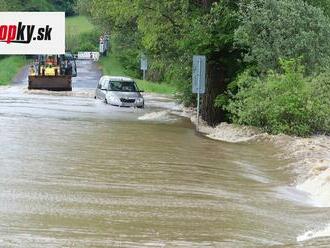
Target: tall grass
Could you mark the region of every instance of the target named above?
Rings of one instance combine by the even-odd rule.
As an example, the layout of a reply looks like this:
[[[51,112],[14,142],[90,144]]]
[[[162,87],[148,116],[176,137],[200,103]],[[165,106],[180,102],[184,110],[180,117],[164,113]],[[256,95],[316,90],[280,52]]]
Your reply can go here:
[[[94,29],[94,27],[87,17],[83,16],[73,16],[75,17],[70,17],[66,18],[66,33],[68,34],[71,32],[75,34],[87,33],[93,31]]]
[[[99,31],[95,29],[95,28],[88,18],[84,16],[76,16],[74,17],[70,17],[66,18],[66,50],[69,50],[76,54],[79,51],[97,51],[98,47],[99,37]]]
[[[0,85],[8,85],[11,81],[12,79],[27,62],[25,56],[9,56],[11,57],[7,57],[0,59]]]

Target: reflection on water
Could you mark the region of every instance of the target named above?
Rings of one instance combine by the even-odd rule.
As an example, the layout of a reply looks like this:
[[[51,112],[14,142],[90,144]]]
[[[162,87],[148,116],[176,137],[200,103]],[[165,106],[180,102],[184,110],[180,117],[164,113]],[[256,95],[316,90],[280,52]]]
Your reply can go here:
[[[88,98],[84,98],[12,93],[0,92],[0,247],[165,247],[232,247],[299,246],[295,237],[330,222],[329,210],[319,209],[290,199],[287,193],[277,189],[291,181],[289,169],[285,169],[288,162],[276,159],[277,151],[271,145],[243,144],[231,144],[213,141],[196,134],[187,120],[179,118],[145,118],[159,114],[159,109],[148,108],[143,110],[113,108]],[[312,247],[328,244],[329,238],[305,241]]]

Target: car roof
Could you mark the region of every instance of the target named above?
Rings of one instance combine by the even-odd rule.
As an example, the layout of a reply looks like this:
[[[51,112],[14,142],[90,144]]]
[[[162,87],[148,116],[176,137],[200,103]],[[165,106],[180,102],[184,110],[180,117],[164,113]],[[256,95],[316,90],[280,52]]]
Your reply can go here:
[[[102,79],[104,78],[110,81],[121,81],[130,82],[134,82],[134,80],[132,78],[119,76],[110,76],[106,75],[102,77]]]

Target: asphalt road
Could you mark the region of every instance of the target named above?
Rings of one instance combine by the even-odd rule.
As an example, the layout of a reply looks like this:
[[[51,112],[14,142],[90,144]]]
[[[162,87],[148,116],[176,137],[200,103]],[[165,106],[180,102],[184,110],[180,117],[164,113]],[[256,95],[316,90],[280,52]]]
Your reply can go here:
[[[77,66],[77,70],[78,74],[77,77],[73,78],[73,88],[91,88],[95,89],[99,80],[102,75],[102,73],[100,69],[96,63],[92,61],[86,60],[77,60],[76,62]]]

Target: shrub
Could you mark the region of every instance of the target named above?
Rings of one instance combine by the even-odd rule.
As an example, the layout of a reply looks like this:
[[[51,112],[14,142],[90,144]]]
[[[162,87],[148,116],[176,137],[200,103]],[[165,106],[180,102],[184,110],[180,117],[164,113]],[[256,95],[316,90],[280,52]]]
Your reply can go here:
[[[313,124],[315,130],[317,130],[322,133],[330,134],[330,72],[325,72],[314,78],[311,83],[312,92],[311,97],[313,101],[315,113],[314,114],[315,118],[311,120]]]
[[[278,134],[282,133],[301,136],[307,136],[316,133],[330,133],[329,121],[330,117],[329,107],[330,81],[328,74],[322,74],[313,80],[304,76],[304,68],[295,60],[286,60],[280,62],[283,73],[268,72],[265,77],[251,76],[250,71],[246,71],[239,76],[236,82],[238,89],[238,93],[230,98],[227,104],[222,106],[226,110],[230,112],[232,121],[239,124],[248,125],[259,127],[272,134]]]
[[[99,49],[99,39],[100,33],[96,31],[89,31],[91,32],[80,33],[76,35],[67,37],[68,49],[72,51],[73,53],[77,53],[79,51],[98,51]]]

